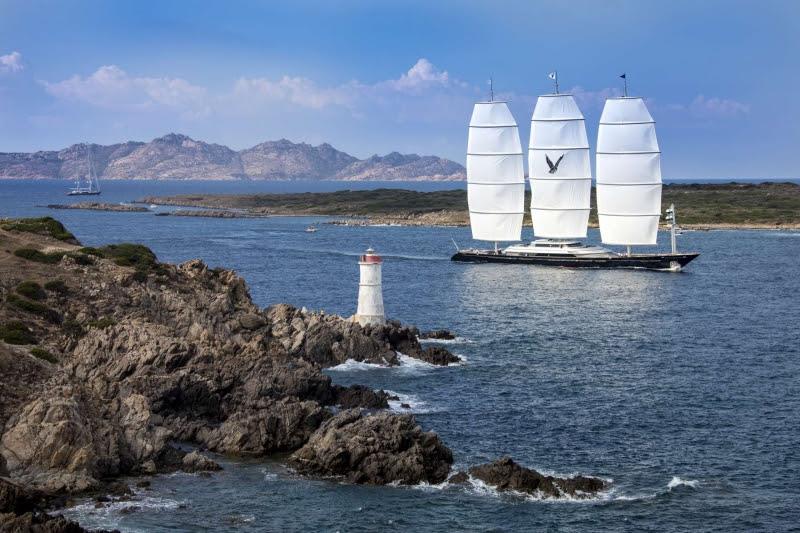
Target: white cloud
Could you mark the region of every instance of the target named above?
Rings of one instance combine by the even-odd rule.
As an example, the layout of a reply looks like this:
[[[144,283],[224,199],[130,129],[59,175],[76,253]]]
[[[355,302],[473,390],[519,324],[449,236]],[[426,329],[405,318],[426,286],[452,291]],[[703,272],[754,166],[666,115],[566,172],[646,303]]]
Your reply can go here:
[[[440,70],[425,58],[420,58],[407,72],[402,74],[400,78],[395,80],[390,80],[378,85],[382,85],[400,91],[416,91],[427,88],[439,86],[447,86],[451,82],[447,71]]]
[[[694,115],[700,117],[733,117],[749,113],[750,106],[735,100],[716,97],[707,98],[700,93],[688,106],[689,111]]]
[[[253,79],[241,78],[235,83],[233,91],[235,99],[249,99],[249,103],[259,105],[269,100],[278,101],[286,101],[305,108],[320,109],[332,106],[340,106],[349,107],[353,100],[345,86],[329,88],[321,88],[308,78],[284,76],[280,79],[275,81],[264,78],[257,78]]]
[[[24,68],[22,61],[22,55],[18,51],[14,51],[5,55],[0,55],[0,73],[12,73],[20,71]]]
[[[80,101],[99,107],[111,109],[145,110],[149,109],[170,108],[189,114],[202,114],[208,112],[207,93],[205,88],[193,85],[187,81],[180,78],[167,78],[133,77],[115,65],[101,66],[92,74],[84,78],[77,75],[59,82],[42,82],[49,94],[62,99]]]

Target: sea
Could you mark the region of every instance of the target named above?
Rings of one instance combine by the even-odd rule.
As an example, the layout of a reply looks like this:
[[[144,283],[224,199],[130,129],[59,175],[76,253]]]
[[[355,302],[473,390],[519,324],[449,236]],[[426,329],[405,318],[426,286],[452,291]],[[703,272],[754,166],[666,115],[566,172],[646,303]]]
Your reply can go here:
[[[387,315],[423,329],[448,328],[458,336],[445,346],[463,358],[462,364],[441,368],[407,359],[396,369],[349,362],[326,371],[338,384],[359,383],[392,391],[401,398],[391,409],[413,413],[423,429],[436,431],[455,454],[454,471],[509,455],[519,463],[547,474],[599,476],[611,481],[611,489],[591,499],[558,501],[496,491],[484,485],[355,486],[335,481],[301,478],[276,458],[254,460],[216,457],[225,469],[208,477],[181,473],[154,477],[150,490],[138,489],[135,499],[96,509],[93,501],[80,500],[62,513],[88,527],[138,531],[589,531],[786,531],[800,527],[800,231],[690,231],[678,236],[678,248],[702,254],[681,273],[575,270],[518,265],[453,264],[449,259],[456,246],[472,246],[469,228],[328,225],[326,217],[277,217],[262,219],[227,219],[154,216],[161,206],[146,213],[55,211],[39,206],[67,202],[65,181],[0,181],[0,216],[56,216],[87,246],[132,240],[150,246],[162,261],[180,262],[195,258],[237,271],[247,281],[253,299],[262,306],[283,302],[347,316],[355,312],[358,283],[358,256],[370,245],[384,257],[383,286]],[[461,183],[203,182],[105,181],[101,202],[128,202],[149,194],[330,191],[346,188],[400,187],[427,190],[465,186]],[[668,234],[660,233],[659,247],[668,248]],[[317,233],[303,232],[311,222],[319,224]],[[599,241],[598,231],[590,229],[589,242]]]

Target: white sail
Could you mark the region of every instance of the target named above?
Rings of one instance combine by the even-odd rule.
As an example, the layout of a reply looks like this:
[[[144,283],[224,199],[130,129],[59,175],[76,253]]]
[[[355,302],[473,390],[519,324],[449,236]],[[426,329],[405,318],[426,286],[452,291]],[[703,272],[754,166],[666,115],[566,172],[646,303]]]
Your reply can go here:
[[[655,123],[642,98],[622,97],[607,100],[600,121],[598,136],[596,162],[597,184],[597,203],[601,236],[604,243],[622,245],[647,245],[656,244],[661,207],[661,184],[660,153],[655,130]]]
[[[529,150],[529,175],[532,194],[531,213],[535,236],[562,239],[586,237],[590,208],[591,186],[591,170],[588,141],[585,128],[584,118],[572,96],[564,94],[539,96],[532,117]]]
[[[524,178],[523,157],[517,125],[505,102],[476,102],[470,122],[467,156],[468,201],[473,239],[489,241],[517,241],[521,239],[522,220],[524,209]]]

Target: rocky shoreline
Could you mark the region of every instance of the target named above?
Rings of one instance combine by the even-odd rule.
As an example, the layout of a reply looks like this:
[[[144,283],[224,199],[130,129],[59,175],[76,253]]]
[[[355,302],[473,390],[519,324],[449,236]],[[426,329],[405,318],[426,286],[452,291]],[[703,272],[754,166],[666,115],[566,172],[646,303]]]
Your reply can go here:
[[[435,433],[422,430],[411,415],[387,412],[389,394],[357,385],[337,386],[322,370],[352,360],[392,366],[400,364],[399,353],[441,366],[460,361],[442,346],[421,346],[419,330],[395,322],[364,327],[342,317],[278,304],[262,310],[251,301],[245,282],[232,271],[208,268],[200,259],[174,266],[162,263],[144,246],[124,244],[85,249],[57,220],[47,219],[0,220],[0,363],[3,385],[0,395],[0,489],[4,493],[37,493],[35,506],[13,503],[28,497],[11,497],[0,512],[0,524],[45,519],[42,510],[72,495],[106,491],[120,477],[212,468],[214,463],[201,453],[184,451],[176,441],[220,454],[257,457],[291,454],[288,461],[300,474],[340,477],[354,483],[391,484],[441,483],[449,474],[454,455]],[[58,517],[49,531],[78,531]],[[437,330],[432,337],[447,338],[451,333]]]
[[[127,204],[114,204],[99,202],[79,202],[72,204],[48,204],[46,207],[50,209],[61,210],[69,209],[78,210],[110,211],[113,212],[149,212],[150,210],[146,207]]]

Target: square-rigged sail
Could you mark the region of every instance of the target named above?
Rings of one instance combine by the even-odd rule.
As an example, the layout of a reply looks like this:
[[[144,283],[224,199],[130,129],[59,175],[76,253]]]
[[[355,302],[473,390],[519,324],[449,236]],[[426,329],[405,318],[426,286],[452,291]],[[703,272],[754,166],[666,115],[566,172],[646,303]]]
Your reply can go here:
[[[521,237],[522,222],[524,211],[524,178],[523,157],[517,124],[505,102],[476,102],[470,123],[467,157],[468,201],[473,239],[489,241],[519,241]]]
[[[586,133],[584,118],[572,96],[565,93],[539,96],[532,116],[529,152],[529,176],[532,194],[531,213],[535,236],[558,239],[584,238],[587,234],[591,192],[591,170],[588,141]]]
[[[642,98],[622,97],[607,100],[601,117],[598,135],[596,168],[597,178],[597,201],[600,230],[603,243],[621,245],[656,245],[661,206],[661,184],[660,153],[653,119]]]

